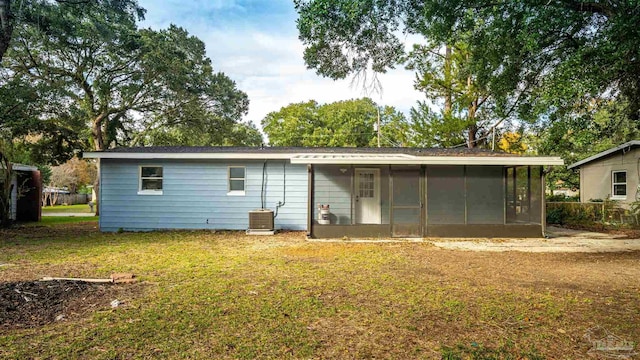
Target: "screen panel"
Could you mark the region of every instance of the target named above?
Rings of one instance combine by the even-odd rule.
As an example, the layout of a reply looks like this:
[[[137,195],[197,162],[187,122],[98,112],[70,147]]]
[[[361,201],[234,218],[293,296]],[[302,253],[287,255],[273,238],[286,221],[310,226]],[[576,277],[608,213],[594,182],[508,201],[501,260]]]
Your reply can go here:
[[[464,166],[428,166],[427,169],[427,224],[465,224],[465,203]]]
[[[505,194],[503,172],[503,167],[499,166],[467,166],[466,173],[467,177],[466,181],[467,194],[466,198],[467,204],[467,224],[504,224]]]

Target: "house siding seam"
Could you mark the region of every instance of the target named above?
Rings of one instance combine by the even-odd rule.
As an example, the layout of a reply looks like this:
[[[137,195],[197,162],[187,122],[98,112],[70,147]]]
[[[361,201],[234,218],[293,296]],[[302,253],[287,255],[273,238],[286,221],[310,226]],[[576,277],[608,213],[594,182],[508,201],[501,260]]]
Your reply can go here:
[[[261,208],[262,177],[263,161],[229,161],[207,160],[118,160],[102,159],[101,162],[100,227],[102,231],[115,231],[119,229],[138,231],[161,229],[213,229],[244,230],[248,229],[248,211]],[[275,210],[277,203],[284,201],[285,205],[280,208],[275,223],[276,229],[305,230],[307,219],[307,165],[293,165],[286,162],[286,189],[285,187],[283,165],[286,161],[270,160],[267,164],[265,176],[266,187],[265,194],[265,208]],[[163,167],[163,195],[138,195],[140,165],[157,165]],[[245,196],[228,196],[228,166],[246,166]]]

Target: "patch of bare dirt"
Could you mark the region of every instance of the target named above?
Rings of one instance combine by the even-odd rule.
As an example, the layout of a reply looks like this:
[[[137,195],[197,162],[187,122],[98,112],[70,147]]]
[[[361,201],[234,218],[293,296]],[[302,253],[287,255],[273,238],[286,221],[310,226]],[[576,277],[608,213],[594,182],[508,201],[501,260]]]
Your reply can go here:
[[[567,224],[561,225],[553,224],[554,227],[570,229],[605,233],[615,235],[621,235],[627,238],[632,239],[636,239],[640,238],[640,229],[622,228],[615,228],[609,227],[603,224],[591,224],[587,225]]]
[[[63,226],[26,225],[16,225],[8,229],[0,229],[0,239],[8,241],[20,238],[21,239],[46,239],[63,238],[76,237],[98,233],[97,224],[95,221],[91,222],[70,223]]]
[[[59,321],[63,321],[80,316],[92,310],[109,308],[112,301],[116,300],[124,286],[111,284],[100,284],[75,281],[25,281],[23,282],[14,282],[0,283],[0,331],[4,330],[40,326]]]

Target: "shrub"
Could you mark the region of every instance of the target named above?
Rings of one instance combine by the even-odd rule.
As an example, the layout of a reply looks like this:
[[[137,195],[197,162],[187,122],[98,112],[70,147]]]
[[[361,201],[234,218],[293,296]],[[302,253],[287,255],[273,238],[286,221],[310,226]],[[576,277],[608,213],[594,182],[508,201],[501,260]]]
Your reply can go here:
[[[547,195],[545,199],[549,202],[579,202],[579,196],[567,196],[563,194],[558,194],[554,195]]]
[[[547,215],[546,219],[547,223],[552,224],[565,225],[583,227],[601,227],[638,226],[638,210],[640,210],[640,203],[637,207],[632,207],[631,211],[622,208],[614,201],[606,200],[599,202],[580,203],[572,202],[550,202],[546,204]]]

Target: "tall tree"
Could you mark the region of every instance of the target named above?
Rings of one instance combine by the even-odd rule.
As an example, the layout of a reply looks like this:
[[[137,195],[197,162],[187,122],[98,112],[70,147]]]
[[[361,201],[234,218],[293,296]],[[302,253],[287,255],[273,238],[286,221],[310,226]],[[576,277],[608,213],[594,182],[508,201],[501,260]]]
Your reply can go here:
[[[498,2],[486,0],[470,2],[461,0],[427,1],[400,0],[396,1],[367,0],[355,1],[327,0],[295,0],[296,8],[299,13],[298,26],[300,37],[306,47],[304,57],[308,66],[324,76],[339,78],[370,69],[380,73],[403,62],[403,45],[398,35],[402,33],[419,34],[433,42],[449,44],[462,40],[468,40],[472,57],[471,69],[480,85],[489,89],[496,102],[496,111],[506,112],[515,107],[520,118],[528,119],[581,105],[598,98],[623,100],[628,105],[624,110],[625,116],[636,120],[640,118],[640,42],[640,8],[635,1],[590,2],[573,0],[531,1],[508,1]]]
[[[67,111],[87,122],[91,130],[92,148],[102,150],[115,145],[144,144],[146,133],[162,128],[166,129],[194,124],[197,128],[205,122],[215,123],[217,132],[231,131],[236,121],[247,111],[248,101],[246,94],[236,89],[235,83],[223,74],[213,72],[210,59],[206,57],[203,43],[180,28],[172,26],[165,30],[155,31],[148,29],[138,30],[136,22],[143,12],[137,7],[122,7],[117,0],[114,7],[110,2],[91,2],[81,8],[72,3],[37,3],[30,11],[52,21],[46,27],[25,23],[14,28],[14,39],[11,50],[5,60],[11,71],[27,77],[35,84],[46,84],[65,90],[61,95],[67,105]]]
[[[377,145],[377,133],[374,128],[380,115],[381,131],[381,146],[398,146],[405,145],[408,141],[408,124],[403,114],[391,107],[385,107],[381,108],[369,98],[342,101],[321,105],[314,101],[303,103],[291,104],[267,115],[262,121],[263,130],[267,135],[272,146],[306,146],[317,147],[321,146],[342,147],[365,147]]]
[[[18,24],[28,23],[44,27],[48,27],[56,24],[55,19],[48,18],[44,13],[37,13],[32,12],[33,8],[43,4],[47,3],[47,0],[21,0],[17,11],[13,11],[12,4],[13,0],[0,0],[0,63],[8,49],[11,41],[14,28]],[[138,6],[136,0],[78,0],[74,1],[62,0],[53,0],[57,3],[65,3],[70,6],[79,7],[92,6],[96,5],[105,6],[115,9],[121,12],[136,12],[141,18],[145,10]]]
[[[69,115],[69,121],[81,120],[90,130],[90,146],[97,151],[118,145],[132,145],[149,144],[150,134],[164,131],[211,131],[213,141],[224,140],[224,134],[232,134],[238,121],[248,110],[248,98],[226,75],[214,72],[202,41],[173,25],[164,30],[138,29],[136,21],[142,18],[144,12],[134,0],[88,1],[79,6],[77,2],[54,2],[33,0],[28,10],[29,17],[43,19],[41,23],[21,22],[14,27],[11,48],[3,60],[10,72],[26,78],[35,86],[49,87],[62,113]]]
[[[4,55],[9,46],[13,29],[13,22],[11,10],[11,5],[10,0],[0,0],[0,63]]]
[[[34,84],[30,82],[28,77],[10,72],[6,69],[0,69],[0,138],[4,140],[3,145],[12,144],[12,154],[21,154],[20,159],[11,159],[15,161],[21,161],[33,164],[55,164],[63,162],[70,158],[75,150],[85,147],[87,134],[84,122],[65,110],[66,106],[58,101],[60,89],[56,89],[44,84]]]
[[[439,106],[441,111],[436,113],[426,102],[419,102],[418,106],[411,111],[412,119],[417,136],[422,135],[418,142],[424,145],[435,146],[459,146],[465,144],[471,148],[481,145],[485,138],[484,134],[489,128],[490,122],[494,122],[493,102],[489,93],[486,89],[479,86],[470,68],[471,54],[466,43],[461,42],[450,45],[433,44],[423,45],[414,45],[414,49],[408,56],[407,68],[416,71],[415,88],[425,93],[430,103]]]
[[[560,121],[552,117],[539,125],[535,132],[537,141],[533,144],[539,154],[561,156],[567,165],[628,141],[640,138],[640,122],[632,120],[624,115],[628,105],[624,103],[613,101],[608,101],[603,104],[593,104],[590,108],[583,111],[574,111],[571,116],[561,115],[564,120]],[[569,170],[565,167],[554,167],[549,170],[547,183],[553,188],[557,184],[561,183],[565,186],[576,189],[580,187],[579,174],[577,170]]]

